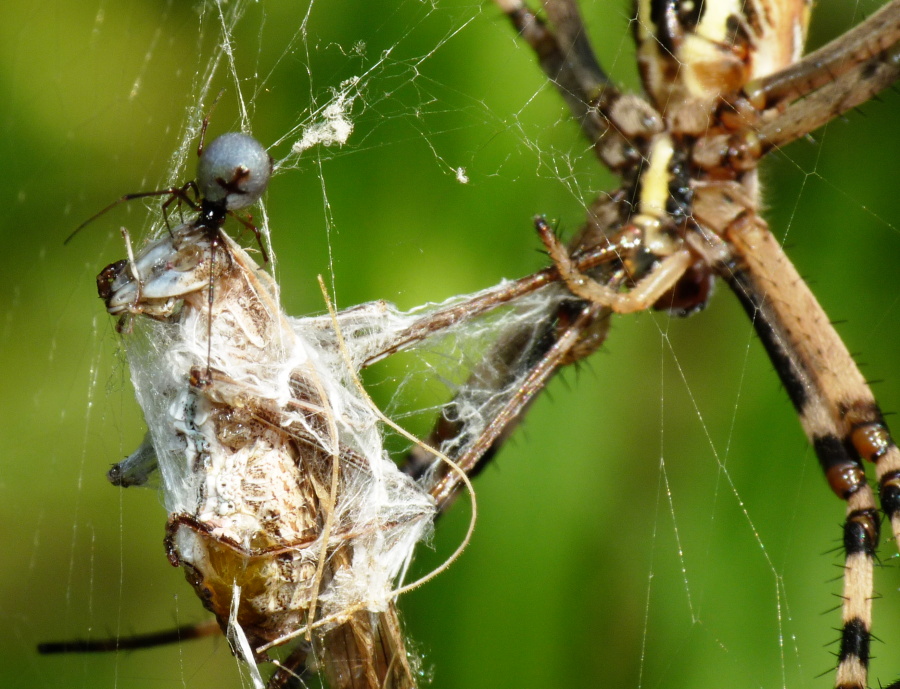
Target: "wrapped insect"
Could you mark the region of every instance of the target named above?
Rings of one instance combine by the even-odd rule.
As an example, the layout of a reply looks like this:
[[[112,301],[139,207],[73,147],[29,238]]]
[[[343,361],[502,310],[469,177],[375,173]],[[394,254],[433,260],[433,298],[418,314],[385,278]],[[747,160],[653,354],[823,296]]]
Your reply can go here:
[[[144,481],[155,454],[168,513],[166,547],[171,564],[183,567],[188,580],[261,684],[255,662],[267,659],[257,648],[305,628],[306,636],[273,686],[304,665],[321,668],[331,687],[410,687],[415,685],[390,593],[415,544],[430,532],[433,499],[396,468],[383,451],[377,420],[341,365],[321,360],[323,355],[280,310],[276,284],[245,251],[220,230],[226,211],[253,203],[263,191],[269,158],[246,156],[263,147],[244,135],[227,135],[212,142],[205,153],[221,157],[211,162],[201,154],[198,180],[201,196],[198,219],[175,227],[128,260],[112,264],[98,276],[99,291],[110,314],[119,315],[135,389],[149,429],[149,443],[114,469],[114,481],[124,486]],[[233,161],[220,152],[230,148]]]

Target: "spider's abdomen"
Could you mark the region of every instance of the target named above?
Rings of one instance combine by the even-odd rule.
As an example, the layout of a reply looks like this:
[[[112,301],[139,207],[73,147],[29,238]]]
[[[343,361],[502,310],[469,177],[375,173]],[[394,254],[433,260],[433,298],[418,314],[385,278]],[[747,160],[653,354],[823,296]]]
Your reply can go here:
[[[224,203],[226,210],[235,210],[247,207],[258,201],[265,191],[272,172],[272,159],[262,145],[250,136],[242,133],[232,132],[220,136],[211,142],[201,154],[198,162],[197,183],[201,196],[205,201],[217,204]]]

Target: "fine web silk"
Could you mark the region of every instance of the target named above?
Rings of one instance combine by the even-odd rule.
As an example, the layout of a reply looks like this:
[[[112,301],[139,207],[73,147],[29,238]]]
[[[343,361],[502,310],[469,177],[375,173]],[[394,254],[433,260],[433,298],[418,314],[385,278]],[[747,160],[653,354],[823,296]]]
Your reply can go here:
[[[760,310],[764,305],[750,300],[749,305],[748,311],[756,312]],[[665,238],[662,238],[658,243],[657,241],[657,246],[663,247],[665,250]],[[626,288],[622,289],[621,292],[622,294],[626,294],[630,293],[629,285],[626,285]],[[737,236],[739,235],[735,235],[731,238],[736,241],[741,238]],[[862,550],[871,550],[868,545]],[[654,204],[647,203],[648,207],[650,207]],[[747,289],[745,284],[741,282],[745,289]],[[656,204],[655,207],[659,208],[659,204]],[[748,236],[752,237],[752,235],[740,235],[743,236]],[[653,188],[659,188],[658,184]],[[573,280],[578,276],[573,276]],[[646,231],[647,227],[642,228]],[[866,529],[863,529],[864,534],[866,531]],[[543,210],[542,208],[537,210]],[[207,322],[212,322],[211,320]],[[189,528],[188,526],[184,528]]]

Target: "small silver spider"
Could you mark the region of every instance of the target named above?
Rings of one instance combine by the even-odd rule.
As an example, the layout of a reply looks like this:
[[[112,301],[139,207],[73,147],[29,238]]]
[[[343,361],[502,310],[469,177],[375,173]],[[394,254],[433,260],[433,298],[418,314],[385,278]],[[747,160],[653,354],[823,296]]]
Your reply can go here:
[[[197,211],[197,217],[187,225],[207,236],[211,248],[211,272],[214,268],[216,251],[223,243],[222,227],[229,214],[237,218],[256,235],[263,258],[268,260],[259,230],[248,221],[233,213],[257,202],[266,190],[272,169],[272,160],[262,145],[251,136],[241,133],[227,133],[216,138],[204,150],[202,142],[198,148],[198,165],[196,181],[190,181],[181,187],[124,196],[92,217],[89,222],[122,202],[148,196],[169,195],[163,206],[165,214],[169,205],[175,201],[184,202]],[[169,313],[171,298],[165,297],[167,288],[186,289],[187,285],[161,287],[160,276],[168,276],[168,280],[209,280],[209,276],[193,271],[171,272],[165,261],[173,247],[160,245],[157,252],[143,252],[138,261],[129,247],[129,260],[110,264],[98,276],[98,291],[111,314],[141,313],[152,316],[166,317]],[[157,289],[149,293],[144,293],[144,283],[153,284]],[[178,242],[174,233],[168,229],[170,243]],[[194,191],[194,199],[189,196],[188,191]]]
[[[273,160],[262,145],[251,136],[240,132],[222,134],[204,148],[204,140],[210,118],[208,114],[202,124],[197,151],[198,161],[196,178],[179,187],[125,194],[83,222],[63,242],[69,243],[84,227],[122,203],[137,199],[158,196],[168,197],[162,207],[164,220],[170,235],[169,210],[171,205],[184,203],[198,214],[191,224],[207,231],[211,239],[217,237],[227,217],[231,215],[255,234],[264,262],[268,257],[258,228],[247,219],[233,213],[255,204],[266,191],[272,172]]]

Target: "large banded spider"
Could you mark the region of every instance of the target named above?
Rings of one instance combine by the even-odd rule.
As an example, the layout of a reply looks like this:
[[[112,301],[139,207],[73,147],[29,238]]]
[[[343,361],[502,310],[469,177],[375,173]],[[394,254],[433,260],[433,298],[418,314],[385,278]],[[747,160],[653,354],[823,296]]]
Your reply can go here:
[[[621,191],[599,197],[585,226],[567,250],[550,238],[545,240],[570,289],[597,310],[579,325],[571,312],[560,313],[561,328],[541,348],[579,327],[588,335],[581,345],[575,337],[566,352],[555,352],[560,364],[583,357],[605,339],[605,315],[655,308],[686,314],[705,305],[713,276],[724,279],[747,311],[798,413],[833,491],[849,503],[843,538],[845,555],[842,625],[835,684],[839,687],[866,687],[871,635],[872,570],[881,519],[864,473],[863,459],[875,464],[882,507],[896,535],[900,526],[900,453],[890,437],[870,389],[818,304],[759,216],[757,161],[766,153],[812,131],[893,83],[900,73],[900,4],[893,3],[834,43],[793,66],[801,53],[809,7],[802,2],[639,2],[634,28],[642,77],[649,101],[621,94],[596,62],[575,2],[545,2],[546,21],[518,0],[497,0],[566,102],[602,162],[625,178]],[[596,244],[599,238],[620,245],[619,259],[592,277],[567,268],[568,256]]]

